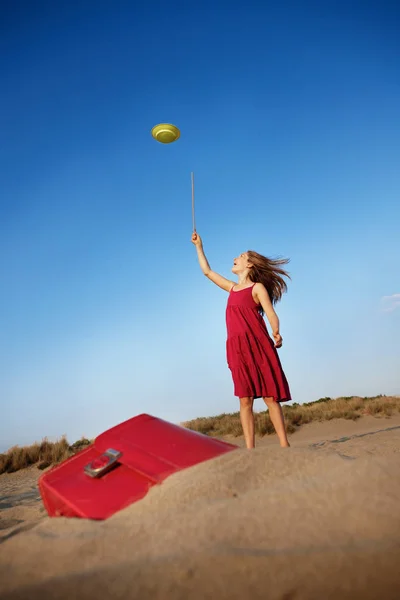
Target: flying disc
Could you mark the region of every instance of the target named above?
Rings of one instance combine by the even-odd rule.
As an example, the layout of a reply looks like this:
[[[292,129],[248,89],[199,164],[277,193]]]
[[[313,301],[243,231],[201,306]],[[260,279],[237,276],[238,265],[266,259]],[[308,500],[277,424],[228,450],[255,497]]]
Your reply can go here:
[[[171,124],[166,123],[162,123],[157,125],[152,128],[151,133],[154,139],[159,142],[165,144],[171,143],[175,141],[180,137],[180,133],[179,129],[175,126]]]

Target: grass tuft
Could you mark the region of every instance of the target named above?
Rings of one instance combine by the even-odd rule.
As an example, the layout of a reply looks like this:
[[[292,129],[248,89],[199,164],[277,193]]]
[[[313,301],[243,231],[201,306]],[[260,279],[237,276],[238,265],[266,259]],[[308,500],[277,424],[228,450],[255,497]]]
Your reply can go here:
[[[14,446],[5,453],[0,455],[0,474],[5,473],[12,473],[35,464],[40,469],[44,469],[51,465],[56,465],[92,443],[89,439],[83,438],[70,446],[64,435],[61,439],[55,442],[50,442],[45,438],[39,443],[37,442],[29,446],[22,447]]]

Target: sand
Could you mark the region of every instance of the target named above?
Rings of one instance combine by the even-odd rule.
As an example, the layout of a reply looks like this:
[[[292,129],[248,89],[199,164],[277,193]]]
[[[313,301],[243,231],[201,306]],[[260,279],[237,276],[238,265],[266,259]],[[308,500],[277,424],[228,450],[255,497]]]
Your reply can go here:
[[[35,467],[13,474],[0,476],[0,597],[6,599],[134,599],[279,599],[283,600],[318,599],[398,599],[400,595],[400,416],[389,418],[364,417],[355,422],[341,420],[307,425],[290,437],[292,448],[280,450],[275,435],[258,440],[258,447],[250,452],[243,448],[170,477],[160,486],[154,487],[144,499],[102,522],[75,519],[47,518],[35,484],[40,473]]]

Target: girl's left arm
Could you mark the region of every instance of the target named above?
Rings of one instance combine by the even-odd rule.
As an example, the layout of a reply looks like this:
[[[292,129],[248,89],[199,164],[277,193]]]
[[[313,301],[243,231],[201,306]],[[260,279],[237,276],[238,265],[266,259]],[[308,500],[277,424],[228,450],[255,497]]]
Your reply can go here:
[[[267,317],[271,327],[273,336],[275,341],[275,347],[282,347],[282,338],[279,331],[280,327],[279,319],[274,309],[268,293],[264,285],[260,283],[256,283],[254,287],[254,295],[261,305],[265,314]]]

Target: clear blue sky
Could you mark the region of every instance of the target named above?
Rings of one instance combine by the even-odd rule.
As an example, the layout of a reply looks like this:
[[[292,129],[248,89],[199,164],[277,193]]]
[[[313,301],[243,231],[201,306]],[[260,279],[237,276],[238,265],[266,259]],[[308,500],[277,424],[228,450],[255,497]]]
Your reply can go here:
[[[10,2],[0,8],[0,205],[1,294],[0,299],[0,449],[66,433],[71,442],[83,435],[91,437],[121,421],[144,411],[175,422],[239,409],[225,357],[225,293],[202,276],[191,242],[191,170],[196,176],[197,226],[212,268],[229,277],[233,257],[249,248],[270,256],[289,256],[292,279],[288,293],[277,307],[284,343],[280,356],[296,402],[312,401],[322,396],[400,394],[400,271],[399,267],[400,179],[400,61],[399,12],[395,2],[160,2],[97,2]],[[181,128],[181,140],[167,147],[152,140],[150,127],[165,120]]]

